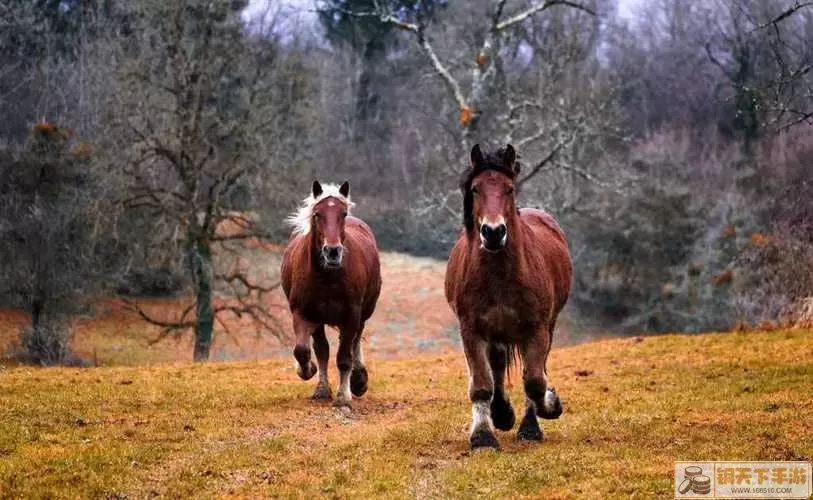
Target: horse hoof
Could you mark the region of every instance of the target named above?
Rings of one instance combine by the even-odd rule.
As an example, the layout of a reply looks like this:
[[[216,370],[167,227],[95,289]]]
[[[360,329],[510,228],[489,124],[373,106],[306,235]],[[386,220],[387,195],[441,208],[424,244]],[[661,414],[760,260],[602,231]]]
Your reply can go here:
[[[332,406],[339,409],[344,409],[345,407],[348,411],[352,409],[351,404],[351,402],[342,398],[338,398],[334,401]]]
[[[543,433],[538,421],[536,414],[533,408],[528,408],[526,411],[517,433],[516,438],[520,441],[542,441],[543,437]]]
[[[542,404],[536,404],[537,410],[537,414],[540,418],[552,420],[560,417],[563,412],[563,406],[554,388],[550,387],[545,393]]]
[[[496,394],[491,404],[491,414],[494,425],[498,430],[507,431],[512,429],[515,423],[515,413],[509,401],[502,397],[497,397]]]
[[[351,373],[350,386],[351,392],[354,396],[359,397],[363,396],[367,392],[368,386],[367,384],[368,380],[368,375],[365,367],[358,367],[360,368],[353,369]]]
[[[499,444],[496,438],[492,432],[485,430],[480,430],[471,435],[470,440],[471,449],[475,451],[483,449],[490,449],[499,450]]]
[[[312,400],[317,401],[328,401],[332,400],[332,392],[329,387],[321,386],[317,386],[314,393],[311,397]]]
[[[522,426],[518,431],[516,436],[517,440],[522,441],[536,441],[538,442],[543,440],[543,433],[539,427],[527,426]]]
[[[303,371],[302,366],[298,365],[297,369],[297,373],[302,380],[308,380],[312,378],[317,372],[317,365],[312,361],[310,361],[307,370]]]

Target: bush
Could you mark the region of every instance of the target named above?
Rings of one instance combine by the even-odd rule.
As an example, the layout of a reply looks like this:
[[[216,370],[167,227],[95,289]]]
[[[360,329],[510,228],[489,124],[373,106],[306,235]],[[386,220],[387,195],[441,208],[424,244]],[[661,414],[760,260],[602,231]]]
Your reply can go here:
[[[71,331],[64,321],[54,320],[43,321],[34,327],[26,327],[22,330],[20,338],[22,351],[18,357],[19,361],[46,366],[52,366],[66,363],[69,359],[69,343],[71,335]]]
[[[782,322],[794,324],[803,321],[808,302],[813,295],[813,242],[810,237],[813,233],[807,226],[778,223],[768,235],[753,239],[753,243],[741,256],[744,278],[737,290],[736,304],[741,318],[753,324],[766,320],[780,319]]]

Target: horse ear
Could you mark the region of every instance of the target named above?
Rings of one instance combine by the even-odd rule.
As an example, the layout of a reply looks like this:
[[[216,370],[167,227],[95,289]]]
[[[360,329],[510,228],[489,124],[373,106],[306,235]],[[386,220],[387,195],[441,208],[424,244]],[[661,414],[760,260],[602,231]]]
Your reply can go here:
[[[339,189],[340,194],[345,197],[348,197],[350,189],[349,181],[344,181],[346,182],[342,183]]]
[[[475,144],[472,148],[471,153],[471,163],[472,167],[476,168],[483,164],[483,155],[481,150],[479,144]]]
[[[504,151],[503,157],[504,165],[510,169],[514,171],[516,160],[516,153],[512,145],[508,144]]]
[[[314,198],[318,198],[323,192],[322,186],[319,182],[315,180],[313,183],[312,188],[312,194]]]

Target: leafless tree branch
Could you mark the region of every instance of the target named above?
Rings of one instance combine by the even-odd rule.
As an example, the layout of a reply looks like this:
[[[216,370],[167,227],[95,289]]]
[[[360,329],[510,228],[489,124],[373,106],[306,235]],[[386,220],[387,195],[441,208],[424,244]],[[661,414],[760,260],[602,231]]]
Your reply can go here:
[[[534,5],[524,11],[519,13],[496,24],[496,31],[502,31],[524,21],[537,13],[557,5],[562,5],[567,6],[581,10],[591,15],[596,16],[596,12],[580,3],[567,0],[549,0],[544,2]]]
[[[813,6],[813,1],[801,2],[797,1],[796,3],[772,19],[764,23],[761,23],[750,31],[753,32],[761,30],[771,26],[775,26],[793,15],[800,10],[808,7]]]

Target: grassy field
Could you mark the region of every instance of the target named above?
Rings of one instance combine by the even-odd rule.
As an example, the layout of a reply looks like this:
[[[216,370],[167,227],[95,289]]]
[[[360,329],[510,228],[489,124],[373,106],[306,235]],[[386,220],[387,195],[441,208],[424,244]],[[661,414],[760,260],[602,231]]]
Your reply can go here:
[[[672,497],[674,460],[809,460],[813,453],[813,349],[809,330],[694,335],[680,335],[610,340],[554,349],[548,372],[566,406],[560,421],[544,421],[545,441],[540,444],[518,443],[512,433],[498,433],[503,451],[470,454],[466,435],[470,412],[463,355],[455,351],[398,359],[370,358],[370,390],[349,413],[307,400],[315,384],[297,379],[291,359],[201,364],[159,364],[143,367],[103,367],[86,369],[7,367],[0,370],[0,497],[204,497],[356,498],[541,497],[639,498]],[[515,379],[511,396],[519,402],[521,382]]]

